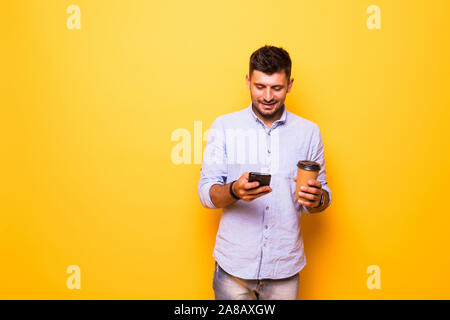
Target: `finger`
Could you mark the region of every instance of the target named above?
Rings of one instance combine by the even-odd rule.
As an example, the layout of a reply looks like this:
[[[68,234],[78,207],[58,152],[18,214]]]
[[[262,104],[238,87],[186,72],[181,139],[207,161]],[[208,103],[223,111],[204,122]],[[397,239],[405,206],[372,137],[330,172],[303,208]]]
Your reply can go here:
[[[247,195],[242,197],[243,200],[247,201],[251,201],[255,199],[265,195],[271,192],[272,191],[265,191],[267,192],[260,193],[256,195]]]
[[[247,190],[253,189],[259,186],[259,181],[256,181],[252,182],[248,182],[244,183],[244,189]]]
[[[317,206],[315,204],[315,202],[309,201],[307,201],[299,199],[297,202],[301,205],[303,205],[307,207],[313,207]]]
[[[261,187],[246,191],[245,194],[245,195],[252,196],[257,195],[264,192],[271,191],[270,187],[263,186]]]
[[[307,193],[301,192],[298,193],[298,194],[300,197],[308,199],[314,201],[320,200],[319,196]]]
[[[293,180],[296,182],[297,180],[297,176],[294,176]]]
[[[268,186],[263,186],[258,188],[247,192],[247,195],[256,195],[260,193],[267,192],[267,191],[270,192],[273,190]]]
[[[312,180],[308,180],[308,185],[312,186],[313,187],[321,188],[322,186],[321,187],[321,182],[317,180],[311,179]]]
[[[316,187],[309,187],[301,186],[300,189],[302,192],[313,194],[320,195],[321,193],[321,189]]]
[[[263,196],[271,192],[272,191],[268,191],[261,193],[253,197],[255,198],[255,199]]]

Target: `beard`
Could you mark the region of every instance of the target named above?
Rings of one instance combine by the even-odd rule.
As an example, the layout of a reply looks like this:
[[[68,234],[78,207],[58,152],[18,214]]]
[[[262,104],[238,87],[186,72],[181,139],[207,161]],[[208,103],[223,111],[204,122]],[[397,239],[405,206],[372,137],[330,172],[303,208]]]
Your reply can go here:
[[[264,104],[264,101],[258,101],[255,105],[255,107],[258,112],[261,116],[269,118],[273,116],[282,108],[284,102],[276,100],[278,101],[271,101],[270,104]]]

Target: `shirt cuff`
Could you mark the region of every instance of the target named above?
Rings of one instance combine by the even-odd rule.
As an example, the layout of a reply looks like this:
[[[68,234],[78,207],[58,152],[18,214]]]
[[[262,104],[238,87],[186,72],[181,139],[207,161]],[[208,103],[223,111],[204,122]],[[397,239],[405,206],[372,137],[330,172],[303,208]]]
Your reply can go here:
[[[213,185],[218,184],[222,184],[219,182],[209,182],[205,184],[200,188],[200,198],[202,205],[206,208],[213,209],[217,209],[219,208],[215,206],[211,199],[210,194],[210,189]]]

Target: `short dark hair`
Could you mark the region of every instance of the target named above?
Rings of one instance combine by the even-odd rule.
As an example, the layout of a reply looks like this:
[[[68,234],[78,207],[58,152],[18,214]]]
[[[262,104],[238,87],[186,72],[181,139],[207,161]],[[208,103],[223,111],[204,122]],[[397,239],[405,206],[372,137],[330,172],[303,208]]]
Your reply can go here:
[[[280,47],[266,45],[253,52],[250,58],[249,72],[249,77],[251,77],[253,70],[257,70],[269,75],[283,71],[285,72],[288,82],[291,74],[291,65],[292,65],[290,57],[287,51]]]

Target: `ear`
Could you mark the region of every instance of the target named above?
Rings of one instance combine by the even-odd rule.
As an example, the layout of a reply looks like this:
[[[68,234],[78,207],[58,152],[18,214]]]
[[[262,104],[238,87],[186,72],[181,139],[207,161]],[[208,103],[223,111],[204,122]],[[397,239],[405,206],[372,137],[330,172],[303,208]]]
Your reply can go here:
[[[288,84],[287,92],[290,92],[293,84],[294,78],[291,78]]]
[[[248,74],[246,74],[246,84],[248,89],[250,90],[250,79]]]

